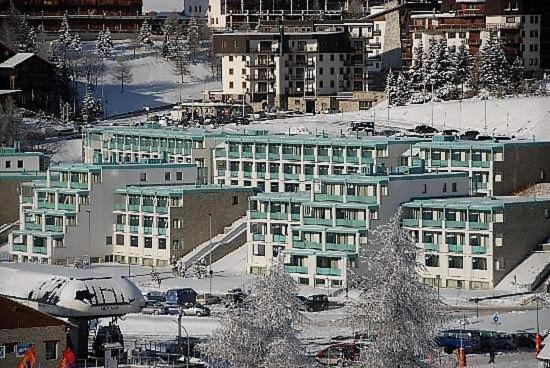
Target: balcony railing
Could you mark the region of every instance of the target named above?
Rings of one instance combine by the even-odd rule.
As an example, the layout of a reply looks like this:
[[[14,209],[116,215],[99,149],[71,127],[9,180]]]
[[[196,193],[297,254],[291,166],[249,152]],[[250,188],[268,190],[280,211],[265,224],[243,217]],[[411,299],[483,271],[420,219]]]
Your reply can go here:
[[[481,168],[489,168],[490,166],[490,162],[488,161],[472,161],[472,167]]]
[[[120,232],[125,232],[125,225],[123,224],[115,224],[115,231]]]
[[[287,265],[285,265],[285,270],[290,273],[308,274],[308,268],[303,266]]]
[[[357,220],[341,219],[337,219],[336,221],[336,225],[339,226],[349,227],[358,228],[362,228],[366,227],[366,220]]]
[[[270,213],[270,217],[271,219],[282,220],[287,220],[288,218],[288,213],[282,212],[272,212]]]
[[[472,230],[488,230],[489,228],[489,223],[483,222],[469,222],[468,225],[469,229]]]
[[[472,254],[486,254],[487,252],[487,248],[484,246],[471,246],[471,250]]]
[[[346,243],[342,244],[336,243],[326,243],[326,249],[329,251],[336,251],[355,252],[357,247],[353,244]]]
[[[431,243],[423,243],[424,250],[426,251],[430,251],[439,252],[439,244]]]
[[[466,223],[463,221],[461,221],[447,220],[445,224],[446,224],[446,228],[459,229],[463,229],[466,227]]]
[[[334,195],[318,193],[319,194],[315,194],[315,199],[319,201],[325,201],[342,202],[343,200],[343,196],[341,195]]]
[[[448,251],[452,253],[462,253],[463,251],[463,245],[459,244],[448,244]]]
[[[324,219],[309,217],[307,217],[303,219],[304,224],[307,225],[324,225],[329,226],[332,224],[332,220],[330,219]]]
[[[161,227],[157,228],[157,231],[158,235],[162,235],[163,236],[167,234],[167,228],[159,228]]]
[[[408,227],[418,227],[419,225],[419,220],[417,219],[404,219],[402,220],[403,226]]]
[[[12,246],[12,251],[19,252],[27,252],[27,245],[22,243],[14,243]]]
[[[25,229],[28,230],[35,230],[42,231],[42,224],[30,223],[25,223]]]
[[[275,242],[282,243],[286,243],[286,239],[287,237],[286,235],[278,234],[274,234],[273,237],[273,241]]]
[[[435,220],[423,219],[422,222],[422,226],[425,227],[430,227],[441,228],[442,226],[442,220]]]
[[[316,273],[319,275],[337,276],[341,276],[342,273],[340,269],[334,268],[327,268],[317,267],[316,269]]]
[[[32,249],[34,254],[41,254],[46,255],[47,253],[47,249],[46,247],[42,247],[34,246]]]
[[[369,203],[377,203],[377,197],[375,196],[363,196],[347,195],[347,197],[346,198],[348,202]]]
[[[250,212],[250,218],[253,219],[265,219],[267,218],[267,214],[265,212],[251,211]]]
[[[255,233],[254,235],[253,233],[253,240],[256,241],[265,241],[265,234],[259,234]]]

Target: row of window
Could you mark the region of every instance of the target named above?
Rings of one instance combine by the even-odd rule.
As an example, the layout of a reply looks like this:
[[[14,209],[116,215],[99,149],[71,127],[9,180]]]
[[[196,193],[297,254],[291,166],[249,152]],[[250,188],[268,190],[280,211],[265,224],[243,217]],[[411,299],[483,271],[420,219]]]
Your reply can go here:
[[[453,269],[464,269],[464,258],[460,256],[448,256],[448,268]],[[483,257],[472,257],[472,270],[487,270],[487,258]],[[426,267],[440,267],[440,256],[435,254],[426,254],[425,257],[425,263]]]

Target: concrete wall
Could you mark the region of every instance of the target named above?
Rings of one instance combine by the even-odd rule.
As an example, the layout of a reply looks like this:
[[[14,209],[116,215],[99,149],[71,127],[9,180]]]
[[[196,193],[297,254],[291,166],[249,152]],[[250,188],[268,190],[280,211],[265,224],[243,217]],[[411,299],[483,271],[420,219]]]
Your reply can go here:
[[[0,193],[2,193],[2,199],[0,202],[0,225],[16,222],[19,217],[19,194],[20,186],[22,182],[18,180],[6,180],[2,179],[0,182]]]
[[[66,346],[66,339],[65,326],[49,326],[43,327],[17,329],[8,329],[0,330],[0,345],[4,345],[14,343],[28,343],[32,344],[36,347],[37,355],[37,367],[44,368],[55,368],[59,367],[59,360]],[[16,357],[16,353],[6,353],[6,359],[0,359],[0,368],[13,368],[17,366],[22,357]],[[46,360],[45,341],[57,341],[57,359],[50,360]]]
[[[493,183],[493,195],[505,195],[514,193],[540,182],[548,182],[550,179],[550,160],[547,159],[550,157],[550,143],[531,144],[506,144],[504,150],[504,161],[493,161],[494,174],[502,173],[502,181]]]
[[[493,223],[493,234],[503,234],[502,247],[493,246],[493,251],[495,263],[493,268],[494,272],[494,283],[493,287],[507,274],[517,266],[541,244],[550,236],[550,219],[545,219],[545,210],[550,211],[550,208],[546,208],[542,205],[524,205],[505,208],[504,217],[504,223]],[[500,259],[504,260],[504,270],[496,270],[496,261]]]
[[[0,156],[0,172],[7,172],[40,171],[40,155],[19,154],[14,154],[13,156],[5,155]],[[20,160],[22,163],[22,167],[18,167],[18,163]],[[8,164],[11,167],[7,167]]]
[[[178,258],[188,253],[196,247],[209,239],[209,218],[208,213],[212,214],[212,236],[223,233],[225,227],[229,226],[238,219],[246,215],[248,204],[248,198],[255,193],[251,187],[250,191],[227,191],[215,193],[193,194],[186,194],[183,198],[183,206],[180,208],[172,207],[170,211],[170,216],[171,220],[177,218],[181,219],[183,224],[181,229],[176,229],[172,227],[172,223],[170,223],[170,243],[174,240],[179,239],[184,248],[178,251],[171,250],[171,254],[174,254]],[[234,197],[237,197],[237,203],[233,204]]]

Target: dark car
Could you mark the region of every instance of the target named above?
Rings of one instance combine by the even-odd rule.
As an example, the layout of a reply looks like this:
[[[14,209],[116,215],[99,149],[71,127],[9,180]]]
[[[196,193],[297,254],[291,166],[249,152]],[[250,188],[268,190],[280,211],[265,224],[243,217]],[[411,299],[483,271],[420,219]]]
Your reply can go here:
[[[353,132],[364,132],[362,131],[374,132],[375,128],[374,121],[361,121],[357,122],[352,122],[350,127],[349,130]]]
[[[473,130],[469,130],[461,134],[460,138],[464,140],[475,140],[476,138],[480,133],[481,132]]]
[[[479,351],[481,348],[481,339],[479,331],[463,330],[446,330],[439,333],[435,341],[439,346],[443,347],[445,352],[451,353],[455,350],[460,348],[464,348],[466,352],[470,353]]]
[[[166,302],[166,294],[162,292],[158,291],[149,291],[145,296],[146,303],[147,302],[158,303],[162,303]]]
[[[329,308],[329,304],[328,297],[323,294],[318,294],[316,295],[311,295],[307,297],[303,296],[298,296],[298,298],[302,303],[304,307],[303,309],[309,312],[328,310]]]
[[[333,366],[340,367],[347,366],[351,365],[359,360],[361,351],[360,351],[359,347],[352,343],[344,343],[332,345],[318,352],[315,356],[319,364],[326,366]]]
[[[438,133],[438,130],[435,128],[431,126],[427,125],[419,125],[412,129],[413,132],[420,134],[431,134]]]
[[[188,303],[194,304],[196,303],[197,293],[191,288],[181,288],[177,289],[171,289],[167,291],[166,296],[166,304],[171,305],[184,305]]]
[[[243,289],[237,288],[235,289],[231,289],[227,291],[229,292],[225,295],[224,302],[224,306],[226,307],[230,307],[241,306],[244,304],[246,299],[248,295],[241,290]]]

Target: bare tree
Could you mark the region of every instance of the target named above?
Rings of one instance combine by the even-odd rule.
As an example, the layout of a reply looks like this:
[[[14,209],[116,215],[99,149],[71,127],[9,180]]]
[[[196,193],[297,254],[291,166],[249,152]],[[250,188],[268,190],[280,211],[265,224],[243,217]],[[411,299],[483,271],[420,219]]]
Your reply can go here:
[[[105,66],[103,60],[101,56],[95,53],[89,52],[84,52],[81,60],[79,74],[80,76],[85,78],[87,85],[92,85],[95,87],[97,86],[98,80],[105,72]]]
[[[133,79],[133,75],[130,67],[127,63],[123,58],[120,57],[116,59],[116,64],[113,69],[113,77],[121,83],[121,93],[125,92],[124,91],[124,84],[131,83]]]

